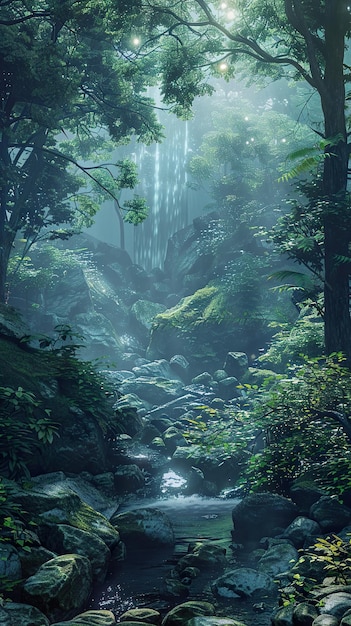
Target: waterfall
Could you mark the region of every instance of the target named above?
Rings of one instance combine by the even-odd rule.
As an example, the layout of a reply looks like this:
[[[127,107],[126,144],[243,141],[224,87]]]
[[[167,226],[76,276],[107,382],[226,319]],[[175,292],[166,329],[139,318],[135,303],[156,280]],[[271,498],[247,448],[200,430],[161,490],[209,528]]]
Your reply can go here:
[[[164,128],[165,139],[161,143],[148,146],[133,141],[130,145],[117,148],[113,158],[117,160],[129,158],[137,164],[139,181],[134,193],[146,198],[149,209],[149,215],[145,222],[137,226],[124,224],[126,249],[133,261],[149,271],[153,268],[163,266],[168,240],[174,233],[188,225],[193,218],[201,214],[209,199],[208,195],[200,191],[192,189],[188,184],[187,162],[194,146],[196,151],[199,120],[181,121],[171,114],[161,110],[158,92],[152,94],[159,106],[158,117]],[[112,202],[106,201],[96,216],[94,225],[87,231],[93,236],[112,245],[120,246],[120,227]],[[132,197],[132,192],[123,189],[120,200],[121,204]]]
[[[189,133],[188,122],[182,122],[169,115],[160,114],[161,120],[165,127],[166,138],[163,143],[140,149],[137,158],[140,183],[137,189],[138,193],[146,198],[150,209],[149,216],[145,222],[134,229],[134,261],[148,270],[162,265],[169,237],[188,223],[188,195],[186,164],[189,148]]]

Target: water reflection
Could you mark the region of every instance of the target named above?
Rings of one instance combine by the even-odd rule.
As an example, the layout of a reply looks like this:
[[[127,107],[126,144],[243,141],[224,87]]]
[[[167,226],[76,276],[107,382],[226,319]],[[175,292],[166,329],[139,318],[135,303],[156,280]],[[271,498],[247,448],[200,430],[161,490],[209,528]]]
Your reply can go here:
[[[162,495],[171,494],[179,491],[184,487],[185,487],[187,482],[185,478],[171,470],[170,470],[163,474],[160,485],[160,491]]]

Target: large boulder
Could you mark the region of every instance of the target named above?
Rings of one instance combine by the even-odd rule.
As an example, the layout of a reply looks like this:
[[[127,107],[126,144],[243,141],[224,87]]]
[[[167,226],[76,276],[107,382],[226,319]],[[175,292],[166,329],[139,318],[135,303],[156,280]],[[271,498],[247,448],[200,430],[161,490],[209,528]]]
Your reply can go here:
[[[49,619],[37,608],[32,605],[14,602],[6,602],[3,606],[6,615],[9,620],[9,626],[49,626]],[[7,626],[6,617],[0,614],[0,624],[3,626]]]
[[[325,614],[332,615],[340,619],[341,619],[346,612],[351,610],[351,593],[341,591],[339,592],[331,593],[330,595],[326,595],[323,599],[322,605],[320,609],[321,614]]]
[[[173,545],[174,541],[174,532],[170,521],[167,515],[158,509],[150,508],[142,508],[132,511],[127,511],[123,513],[115,514],[111,519],[111,523],[115,525],[123,541],[127,547],[140,546],[145,547],[159,545]]]
[[[196,601],[189,601],[178,605],[173,608],[167,613],[162,622],[162,626],[183,626],[189,620],[196,616],[206,615],[209,616],[214,615],[215,611],[213,604],[208,602]]]
[[[298,559],[298,551],[288,542],[272,544],[266,551],[264,555],[259,559],[257,567],[259,571],[271,576],[275,576],[291,569],[291,568]]]
[[[42,543],[49,549],[59,554],[75,553],[87,557],[91,563],[93,579],[102,582],[105,578],[108,566],[111,556],[110,550],[102,539],[92,533],[64,524],[50,524],[41,526],[40,536]]]
[[[320,534],[322,534],[321,528],[317,522],[307,517],[299,516],[293,520],[289,526],[284,530],[283,536],[294,544],[295,547],[300,548],[308,541],[310,542]]]
[[[9,544],[4,543],[0,543],[0,583],[5,580],[10,581],[18,581],[22,576],[21,561],[18,552],[15,547]]]
[[[119,391],[123,395],[130,394],[134,394],[153,405],[158,405],[166,403],[177,398],[180,394],[182,387],[182,383],[178,380],[169,380],[165,378],[155,377],[141,376],[134,379],[126,380],[121,383]]]
[[[68,621],[59,622],[55,622],[52,626],[113,626],[116,622],[114,614],[108,610],[94,610],[90,611],[87,611],[75,616],[74,618]]]
[[[310,517],[318,523],[324,532],[332,531],[337,532],[350,523],[351,519],[351,509],[350,509],[342,504],[334,497],[324,495],[318,501],[311,506],[310,513]]]
[[[32,488],[25,489],[15,485],[12,495],[13,501],[21,506],[39,526],[49,523],[56,524],[66,524],[90,533],[102,539],[109,548],[113,548],[121,541],[117,531],[102,514],[98,512],[81,499],[70,486],[66,485],[66,481],[60,482],[49,482],[38,484],[33,483]],[[95,489],[91,485],[92,492]]]
[[[114,474],[115,491],[119,494],[127,493],[131,493],[135,492],[145,486],[145,476],[141,469],[135,464],[131,464],[118,467]]]
[[[248,358],[245,352],[229,352],[227,353],[223,368],[228,376],[238,378],[240,381],[248,369]]]
[[[90,595],[92,588],[92,575],[90,562],[87,558],[76,554],[66,554],[55,558],[42,565],[34,575],[26,580],[23,589],[24,599],[38,608],[53,621],[71,616],[84,607]]]
[[[225,550],[222,546],[211,542],[202,543],[198,541],[190,552],[178,560],[177,564],[175,569],[184,575],[184,571],[190,568],[198,568],[198,570],[208,569],[217,570],[224,567],[226,563]]]
[[[132,371],[136,377],[145,376],[155,378],[163,378],[173,380],[180,378],[181,380],[181,377],[175,373],[176,368],[172,367],[168,361],[164,359],[160,359],[155,361],[145,363],[141,365],[134,367]]]
[[[236,505],[232,512],[232,517],[234,525],[234,529],[233,536],[236,542],[241,542],[256,541],[265,536],[273,536],[277,534],[290,524],[292,520],[296,517],[297,509],[296,505],[290,500],[282,496],[276,494],[263,492],[249,495]]]
[[[245,567],[228,571],[213,582],[212,586],[212,590],[215,595],[224,598],[231,599],[229,598],[250,597],[258,590],[272,591],[274,584],[272,577],[250,568]]]

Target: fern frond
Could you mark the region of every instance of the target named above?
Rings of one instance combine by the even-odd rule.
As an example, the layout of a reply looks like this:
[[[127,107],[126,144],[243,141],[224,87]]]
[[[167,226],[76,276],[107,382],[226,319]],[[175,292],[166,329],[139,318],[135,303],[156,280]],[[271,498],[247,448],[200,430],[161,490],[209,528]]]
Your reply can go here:
[[[325,148],[337,145],[341,141],[343,141],[343,137],[340,133],[333,137],[325,139],[323,139],[313,146],[301,148],[287,155],[286,160],[291,161],[301,160],[298,164],[290,170],[278,178],[278,182],[287,182],[293,178],[312,169],[320,164],[324,159],[335,155],[330,152],[325,152]]]

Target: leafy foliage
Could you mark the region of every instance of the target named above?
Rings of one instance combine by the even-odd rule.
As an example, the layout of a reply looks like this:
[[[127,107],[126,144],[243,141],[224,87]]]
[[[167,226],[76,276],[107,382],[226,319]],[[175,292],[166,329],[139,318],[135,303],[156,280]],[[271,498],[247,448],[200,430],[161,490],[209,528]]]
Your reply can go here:
[[[0,173],[2,221],[0,229],[0,297],[4,300],[6,266],[18,231],[23,235],[24,257],[31,244],[41,238],[64,238],[90,224],[102,200],[112,196],[117,199],[121,188],[133,186],[135,173],[126,174],[127,164],[108,157],[119,143],[127,142],[133,135],[148,143],[162,138],[161,128],[153,111],[151,99],[143,94],[145,84],[154,82],[154,68],[143,59],[130,53],[131,41],[126,34],[134,28],[136,1],[128,10],[107,0],[97,9],[95,2],[64,3],[64,10],[56,0],[48,0],[44,9],[41,3],[31,12],[24,3],[8,2],[1,6],[0,25],[0,57],[1,61],[0,94],[2,109],[0,128]],[[141,208],[132,206],[128,208],[128,220],[134,208],[138,208],[137,221],[141,219]]]
[[[340,474],[336,485],[336,467],[340,461],[339,471],[344,468],[350,457],[350,445],[346,435],[340,424],[329,417],[324,416],[325,411],[339,411],[348,417],[351,412],[351,374],[343,365],[343,356],[334,355],[323,361],[318,360],[307,360],[303,365],[290,367],[291,377],[282,379],[267,392],[263,390],[259,395],[252,417],[265,435],[265,448],[250,458],[247,475],[253,490],[269,489],[288,495],[292,480],[310,471],[330,493],[342,492],[350,486],[349,474]],[[333,466],[332,476],[330,470]]]
[[[307,572],[303,574],[298,572],[293,573],[291,582],[287,588],[281,590],[281,605],[286,606],[300,602],[304,602],[308,594],[316,585],[316,580],[313,576],[313,568],[318,571],[323,573],[330,581],[337,585],[345,585],[349,584],[351,576],[351,541],[342,540],[338,535],[330,535],[318,539],[315,543],[304,550],[300,550],[302,553],[293,569],[298,569],[302,566],[302,572],[307,561],[310,564],[311,576]]]
[[[1,473],[10,477],[14,477],[28,472],[26,462],[29,456],[37,452],[41,444],[49,444],[53,442],[54,437],[57,433],[57,425],[50,420],[50,410],[42,408],[42,404],[33,393],[25,390],[21,386],[16,389],[9,387],[0,387],[0,465]]]
[[[286,372],[287,367],[296,364],[302,364],[306,356],[312,358],[322,355],[324,351],[324,340],[323,323],[312,315],[302,313],[300,317],[293,325],[289,324],[279,324],[280,330],[273,336],[272,341],[266,352],[259,357],[259,362],[272,369],[279,372]]]

